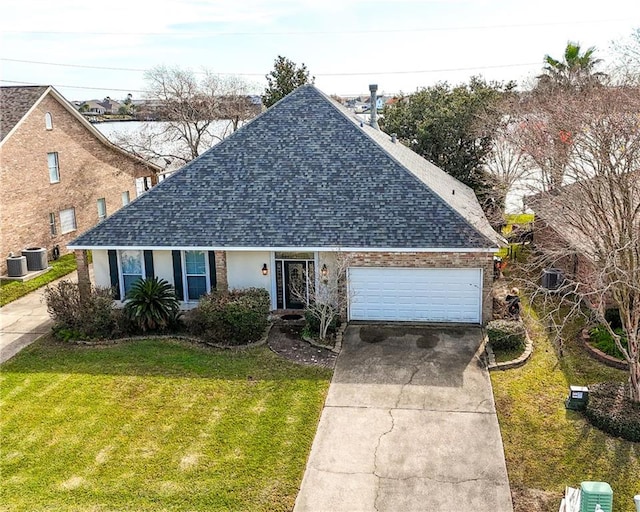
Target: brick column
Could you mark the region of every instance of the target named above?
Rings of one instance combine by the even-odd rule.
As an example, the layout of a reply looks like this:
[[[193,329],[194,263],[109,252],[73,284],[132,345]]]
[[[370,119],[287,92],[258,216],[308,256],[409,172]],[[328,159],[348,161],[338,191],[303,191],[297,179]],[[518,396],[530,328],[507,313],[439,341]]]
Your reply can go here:
[[[216,285],[216,289],[221,291],[228,290],[227,266],[226,259],[226,251],[215,251],[215,259]]]
[[[89,271],[88,255],[86,250],[75,250],[74,253],[77,266],[77,271],[79,291],[81,299],[85,300],[89,297],[91,290],[91,283]]]

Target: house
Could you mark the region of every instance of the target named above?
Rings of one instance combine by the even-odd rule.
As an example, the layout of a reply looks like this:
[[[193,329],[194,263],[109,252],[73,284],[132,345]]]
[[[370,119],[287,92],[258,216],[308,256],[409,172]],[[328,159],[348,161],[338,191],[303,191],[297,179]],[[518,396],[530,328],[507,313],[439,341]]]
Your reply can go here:
[[[2,195],[0,253],[6,257],[10,251],[18,254],[27,247],[47,248],[51,260],[55,248],[64,254],[67,243],[136,197],[136,179],[155,179],[155,175],[160,169],[128,153],[111,143],[82,116],[74,106],[52,87],[42,86],[17,86],[13,87],[0,87],[0,146]],[[6,259],[0,259],[0,272],[6,273]]]
[[[481,323],[490,320],[493,255],[503,242],[486,220],[473,191],[384,133],[364,123],[311,84],[299,88],[131,204],[69,244],[80,257],[83,251],[92,250],[96,286],[112,286],[121,300],[135,279],[153,275],[170,281],[180,299],[187,304],[212,289],[262,287],[269,291],[273,310],[304,307],[292,291],[303,275],[332,274],[343,254],[348,257],[348,319]],[[89,276],[81,269],[83,281]]]

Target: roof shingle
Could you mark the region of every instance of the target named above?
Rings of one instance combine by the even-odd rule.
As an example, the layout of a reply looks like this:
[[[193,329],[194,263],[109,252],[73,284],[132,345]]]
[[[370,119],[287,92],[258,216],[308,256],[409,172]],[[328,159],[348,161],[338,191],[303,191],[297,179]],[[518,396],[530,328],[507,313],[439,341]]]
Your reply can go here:
[[[104,247],[305,248],[488,249],[498,246],[498,236],[489,226],[472,191],[439,169],[398,143],[390,142],[388,136],[352,119],[348,112],[312,85],[301,87],[153,189],[74,241],[70,246],[78,248]]]
[[[14,128],[31,108],[42,96],[48,88],[47,86],[4,86],[0,88],[0,141],[4,139],[9,132]]]

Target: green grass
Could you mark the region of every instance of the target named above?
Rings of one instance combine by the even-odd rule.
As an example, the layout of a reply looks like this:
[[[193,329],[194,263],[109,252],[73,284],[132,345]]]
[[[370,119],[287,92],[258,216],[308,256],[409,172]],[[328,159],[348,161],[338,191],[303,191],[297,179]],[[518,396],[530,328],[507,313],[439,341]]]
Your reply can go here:
[[[62,510],[67,511],[286,511],[292,509],[329,383],[331,371],[294,365],[277,357],[265,347],[241,351],[222,351],[171,340],[147,340],[102,347],[72,346],[45,337],[1,366],[0,471],[0,509],[10,511]]]
[[[53,268],[41,275],[29,281],[24,282],[14,281],[0,283],[0,307],[5,305],[59,278],[72,272],[77,268],[74,254],[69,254],[48,263]]]
[[[569,384],[586,385],[602,381],[625,381],[627,376],[626,372],[607,367],[589,357],[578,344],[573,336],[566,336],[563,358],[559,358],[549,338],[531,309],[526,321],[534,341],[534,352],[528,363],[519,369],[492,373],[491,377],[502,434],[511,488],[548,492],[553,497],[546,507],[535,510],[556,512],[565,486],[579,487],[581,481],[591,480],[608,482],[612,486],[614,494],[614,507],[616,512],[634,512],[633,496],[639,492],[640,458],[640,444],[610,437],[590,425],[579,412],[565,410],[564,406]],[[516,506],[516,511],[527,509]]]

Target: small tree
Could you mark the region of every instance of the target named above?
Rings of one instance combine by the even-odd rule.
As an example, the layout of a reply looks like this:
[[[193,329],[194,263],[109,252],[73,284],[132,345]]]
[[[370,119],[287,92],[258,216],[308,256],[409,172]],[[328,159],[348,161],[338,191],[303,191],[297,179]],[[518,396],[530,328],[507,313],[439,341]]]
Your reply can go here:
[[[338,319],[346,314],[350,296],[347,291],[346,281],[348,268],[351,260],[349,256],[342,253],[337,253],[334,263],[324,264],[319,272],[305,274],[298,286],[293,286],[292,295],[299,301],[307,304],[306,311],[319,325],[318,334],[321,341],[326,340],[330,328]]]
[[[266,77],[268,84],[262,97],[262,101],[265,106],[269,107],[287,95],[300,86],[314,81],[316,77],[311,77],[304,62],[299,68],[296,63],[282,56],[278,56],[274,63],[274,68]]]

